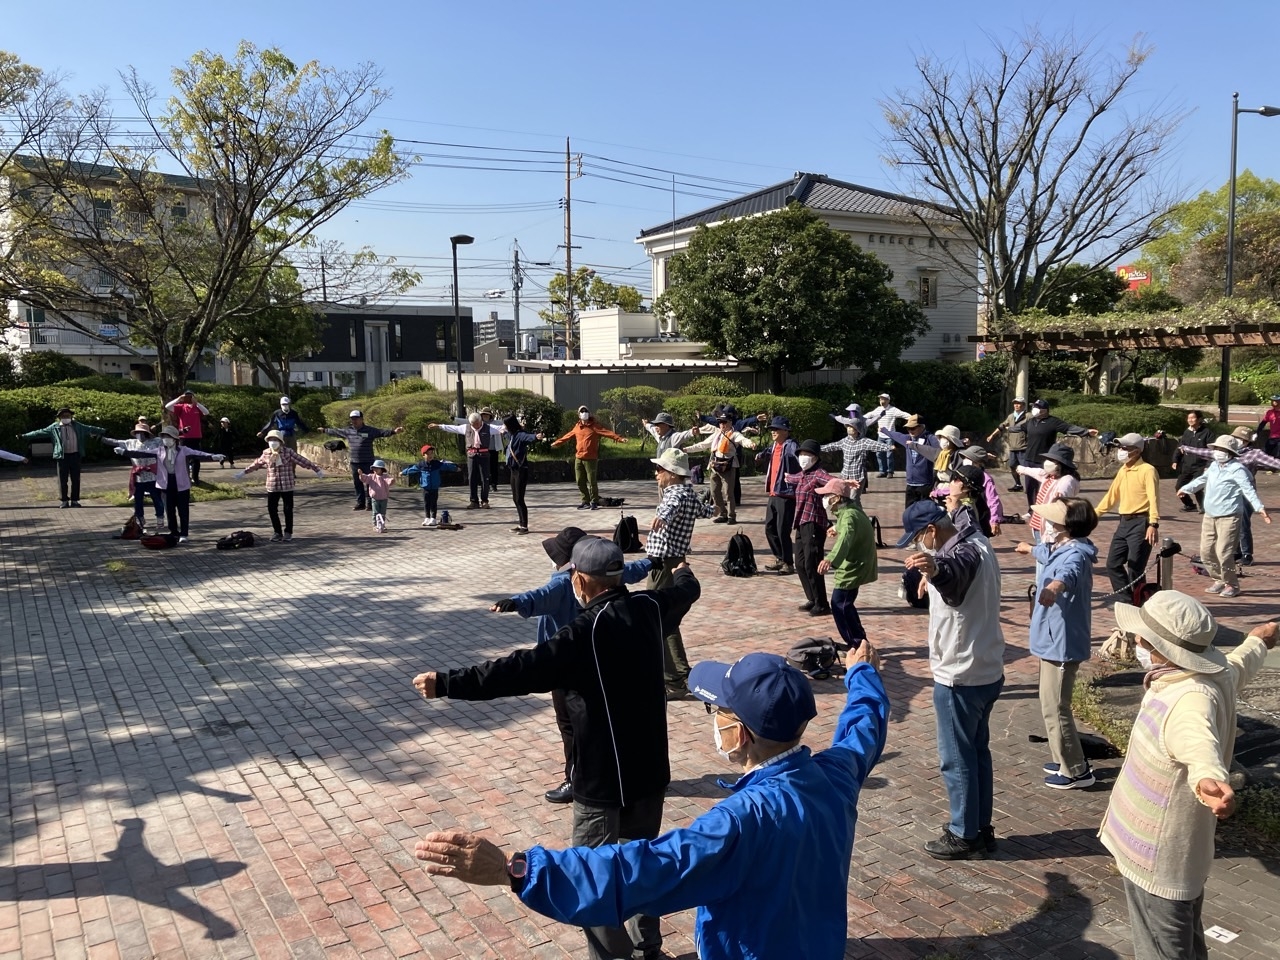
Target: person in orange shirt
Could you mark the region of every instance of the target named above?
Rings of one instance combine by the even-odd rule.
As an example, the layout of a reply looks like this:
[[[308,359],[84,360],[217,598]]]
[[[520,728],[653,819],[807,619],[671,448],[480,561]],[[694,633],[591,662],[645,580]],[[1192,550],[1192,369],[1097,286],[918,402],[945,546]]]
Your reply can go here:
[[[595,419],[588,407],[584,405],[578,409],[578,421],[571,430],[550,444],[555,448],[571,439],[575,439],[575,477],[582,499],[578,509],[595,509],[599,508],[598,474],[599,443],[602,436],[623,444],[627,444],[627,439],[608,429]]]

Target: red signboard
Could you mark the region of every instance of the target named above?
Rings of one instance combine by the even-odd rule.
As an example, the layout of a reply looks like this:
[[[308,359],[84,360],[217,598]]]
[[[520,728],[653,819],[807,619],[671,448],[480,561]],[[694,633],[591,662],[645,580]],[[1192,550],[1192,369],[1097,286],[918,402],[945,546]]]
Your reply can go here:
[[[1131,292],[1151,283],[1151,278],[1149,272],[1132,265],[1124,265],[1116,268],[1117,275],[1127,284]]]

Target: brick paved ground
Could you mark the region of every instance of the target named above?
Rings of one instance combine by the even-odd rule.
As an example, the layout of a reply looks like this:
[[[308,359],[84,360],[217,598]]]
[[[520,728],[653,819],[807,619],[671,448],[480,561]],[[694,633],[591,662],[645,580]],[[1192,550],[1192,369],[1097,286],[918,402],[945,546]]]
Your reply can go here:
[[[52,480],[0,473],[0,607],[5,829],[0,830],[0,957],[560,957],[584,955],[580,934],[528,913],[508,891],[428,877],[409,853],[414,838],[427,830],[458,825],[487,832],[509,846],[565,843],[571,814],[540,797],[558,778],[558,746],[547,698],[424,705],[408,682],[420,669],[467,664],[533,641],[532,623],[484,612],[492,600],[543,582],[549,566],[536,537],[514,538],[510,509],[460,514],[465,532],[420,531],[413,491],[395,491],[389,533],[377,538],[339,480],[303,483],[294,543],[231,553],[212,550],[215,536],[242,527],[266,532],[264,502],[254,499],[193,506],[193,541],[177,551],[153,552],[108,538],[126,512],[96,504],[65,512],[46,499]],[[1008,649],[1007,687],[993,718],[1000,853],[995,860],[951,865],[931,861],[918,850],[946,819],[937,768],[922,617],[894,597],[900,552],[882,552],[882,581],[862,594],[864,621],[881,649],[894,707],[887,752],[864,792],[849,892],[849,957],[1112,957],[1129,955],[1127,921],[1119,885],[1094,836],[1118,762],[1099,763],[1100,785],[1086,792],[1051,792],[1042,787],[1035,667],[1025,640],[1027,565],[1000,539]],[[831,624],[794,614],[802,593],[795,578],[725,579],[715,566],[731,529],[700,524],[692,561],[706,592],[685,626],[691,657],[731,659],[755,649],[784,650],[794,634],[832,633]],[[1272,958],[1280,947],[1277,862],[1225,853],[1215,866],[1205,920],[1241,933],[1215,957]],[[700,703],[671,707],[672,781],[665,822],[683,824],[723,796],[715,780],[725,774]],[[544,536],[572,522],[606,533],[617,512],[580,513],[568,486],[532,489],[532,528]],[[1212,600],[1214,610],[1250,622],[1275,611],[1259,588],[1276,583],[1276,562],[1255,565],[1242,601]],[[840,701],[836,682],[823,682],[809,743],[824,746]],[[894,535],[901,501],[900,485],[878,483],[867,501]],[[663,922],[669,953],[691,958],[691,913]],[[613,485],[645,519],[652,488],[634,483]],[[744,518],[761,516],[759,482],[747,484]],[[1194,545],[1194,526],[1175,516],[1164,531]],[[1274,556],[1279,537],[1259,525],[1259,558]],[[118,483],[123,474],[98,472],[89,488]],[[1198,592],[1201,586],[1181,564],[1176,583]],[[1280,482],[1266,476],[1263,493],[1275,504]],[[743,525],[764,552],[758,522]],[[443,505],[456,510],[463,502],[451,491]]]

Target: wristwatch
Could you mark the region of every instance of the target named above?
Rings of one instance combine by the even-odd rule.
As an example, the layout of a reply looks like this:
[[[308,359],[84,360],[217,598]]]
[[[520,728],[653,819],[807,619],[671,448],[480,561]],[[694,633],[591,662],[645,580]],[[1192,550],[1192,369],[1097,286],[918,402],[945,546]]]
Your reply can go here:
[[[509,877],[512,890],[518,892],[522,890],[528,871],[528,866],[525,852],[515,852],[508,858],[506,866],[507,873]]]

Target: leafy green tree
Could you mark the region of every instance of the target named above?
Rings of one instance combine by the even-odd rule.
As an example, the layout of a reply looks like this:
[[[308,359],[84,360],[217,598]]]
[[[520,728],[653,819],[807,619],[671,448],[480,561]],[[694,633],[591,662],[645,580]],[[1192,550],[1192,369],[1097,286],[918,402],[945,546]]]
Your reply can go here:
[[[20,363],[19,384],[24,387],[35,387],[52,385],[64,381],[94,375],[96,371],[59,352],[42,350],[25,353],[21,356]]]
[[[1081,264],[1068,264],[1061,271],[1060,282],[1044,296],[1041,308],[1050,315],[1065,316],[1074,312],[1095,315],[1113,311],[1126,291],[1127,285],[1110,267]]]
[[[572,287],[572,302],[575,313],[589,309],[603,309],[617,307],[628,313],[642,312],[643,307],[643,296],[637,288],[627,285],[615,285],[596,275],[592,268],[580,267],[575,270]],[[563,327],[565,323],[566,283],[565,274],[561,272],[555,274],[546,285],[550,302],[547,308],[539,311],[540,318],[549,325]]]
[[[298,270],[297,301],[370,299],[412,283],[412,276],[364,251],[351,255],[319,243],[315,233],[352,202],[409,176],[409,160],[396,153],[390,134],[364,135],[366,124],[389,97],[373,64],[342,70],[310,62],[297,65],[276,48],[260,49],[244,41],[230,58],[204,50],[173,71],[173,95],[157,103],[157,93],[132,70],[122,76],[132,113],[140,116],[147,135],[130,137],[114,122],[106,92],[78,100],[75,113],[54,126],[26,152],[36,159],[4,169],[21,188],[11,241],[21,253],[0,267],[0,290],[95,336],[100,317],[119,318],[132,345],[153,347],[159,392],[167,398],[182,390],[192,366],[211,344],[219,343],[226,325],[259,312],[270,299],[270,278],[289,263]]]
[[[864,252],[845,234],[832,228],[805,207],[796,204],[775,212],[697,228],[686,249],[669,260],[669,286],[655,304],[655,312],[674,315],[684,336],[705,342],[712,356],[732,356],[766,369],[771,393],[782,391],[784,372],[797,372],[819,366],[868,368],[896,357],[929,327],[919,308],[903,300],[891,287],[892,271],[874,256]]]
[[[1176,204],[1155,221],[1156,236],[1142,247],[1140,265],[1150,271],[1156,286],[1172,284],[1176,269],[1191,252],[1204,242],[1215,236],[1224,237],[1228,216],[1229,183],[1213,191],[1203,191],[1193,199]],[[1237,178],[1236,214],[1237,218],[1237,256],[1240,252],[1242,221],[1255,215],[1280,212],[1280,183],[1273,179],[1262,179],[1246,169]]]
[[[1273,210],[1256,212],[1237,217],[1233,269],[1233,296],[1247,300],[1267,300],[1280,303],[1280,206]],[[1170,290],[1187,302],[1219,298],[1225,294],[1226,260],[1226,233],[1224,229],[1203,238],[1193,245],[1171,269]]]
[[[313,307],[303,304],[297,272],[291,265],[276,267],[269,279],[263,304],[259,310],[227,320],[222,329],[224,351],[231,359],[251,365],[282,393],[288,392],[292,361],[322,348],[322,315]]]

